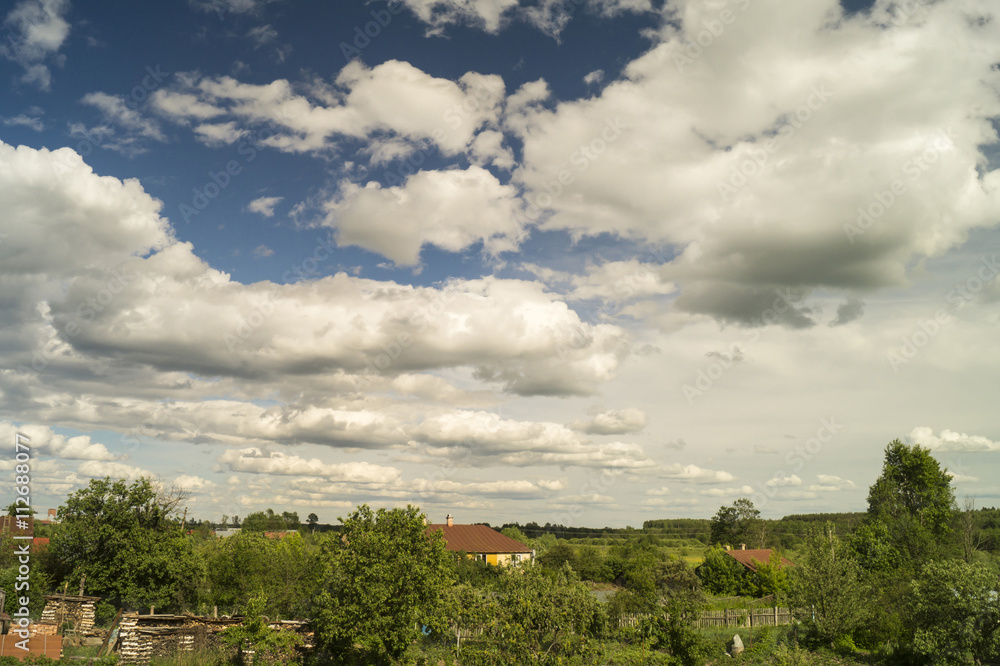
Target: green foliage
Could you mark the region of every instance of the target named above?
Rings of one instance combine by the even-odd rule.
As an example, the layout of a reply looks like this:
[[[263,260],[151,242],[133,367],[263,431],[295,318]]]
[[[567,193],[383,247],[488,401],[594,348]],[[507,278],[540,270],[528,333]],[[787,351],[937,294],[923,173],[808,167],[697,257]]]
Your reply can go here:
[[[284,512],[277,514],[269,507],[265,512],[257,512],[249,514],[243,521],[241,531],[250,532],[269,532],[296,531],[300,526],[300,521],[297,512]],[[239,519],[234,517],[234,521]]]
[[[26,596],[29,600],[28,607],[31,617],[39,618],[44,607],[44,595],[51,590],[51,581],[41,568],[37,566],[31,566],[26,580],[18,580],[19,572],[17,564],[13,564],[0,570],[0,587],[6,592],[5,611],[11,615],[20,608],[19,599]]]
[[[109,628],[116,618],[118,610],[114,605],[102,600],[96,603],[95,608],[95,617],[94,621],[96,627]]]
[[[1000,585],[995,571],[988,567],[967,563],[959,559],[927,563],[922,569],[919,577],[912,585],[914,631],[913,646],[916,653],[923,655],[931,664],[978,663],[1000,655]]]
[[[484,587],[459,586],[448,593],[453,609],[453,621],[460,627],[480,627],[483,631],[482,639],[461,648],[462,663],[492,664],[537,663],[549,655],[564,657],[575,653],[582,648],[586,638],[600,631],[604,622],[599,603],[586,587],[578,581],[569,567],[553,573],[539,566],[504,568],[499,576]]]
[[[820,641],[831,643],[839,637],[850,633],[862,622],[864,615],[864,588],[860,578],[859,568],[834,532],[832,525],[828,524],[824,532],[816,532],[806,542],[804,551],[799,555],[797,565],[790,571],[791,583],[790,605],[795,616],[806,623]]]
[[[216,541],[207,554],[212,603],[227,608],[245,605],[254,593],[263,593],[266,603],[264,612],[272,616],[286,618],[305,618],[311,615],[313,599],[319,590],[322,572],[322,563],[317,548],[310,552],[300,534],[293,534],[281,539],[269,539],[259,532],[241,532],[231,537]]]
[[[241,664],[259,664],[286,663],[297,654],[296,648],[302,645],[301,637],[291,632],[271,629],[263,615],[264,610],[268,605],[268,600],[262,593],[251,597],[246,604],[243,622],[239,625],[228,627],[221,634],[222,642],[236,650],[237,662]]]
[[[789,573],[788,568],[781,565],[782,558],[779,552],[774,550],[767,563],[758,565],[756,572],[748,577],[752,588],[752,596],[759,598],[765,596],[774,595],[776,603],[781,603],[787,596],[790,590]]]
[[[195,590],[204,573],[202,562],[195,556],[190,543],[181,533],[179,523],[171,518],[180,498],[156,491],[148,479],[142,478],[129,485],[125,480],[112,481],[107,478],[91,481],[88,486],[70,495],[59,509],[60,529],[53,535],[46,561],[59,581],[66,581],[74,588],[86,574],[86,591],[91,594],[105,596],[134,607],[154,605],[158,608],[176,610],[195,601]]]
[[[708,593],[716,595],[741,595],[745,589],[744,576],[745,568],[726,552],[724,548],[716,546],[706,551],[704,560],[697,570],[698,575],[704,588]]]
[[[896,439],[886,447],[882,474],[870,488],[868,498],[870,521],[881,523],[885,526],[889,544],[903,555],[902,562],[917,567],[922,563],[945,554],[943,548],[948,542],[943,538],[951,532],[956,513],[954,494],[950,484],[951,476],[931,455],[929,450],[916,445],[909,446]]]
[[[710,544],[736,547],[742,543],[752,548],[763,548],[766,534],[766,523],[760,517],[760,513],[748,498],[739,498],[733,502],[732,507],[722,506],[711,520],[710,527],[711,534],[710,539]]]
[[[343,523],[340,541],[331,543],[326,589],[318,598],[319,611],[315,617],[316,634],[319,645],[347,663],[381,664],[399,658],[410,643],[419,636],[421,624],[437,631],[444,629],[446,610],[442,603],[444,592],[454,581],[454,566],[439,532],[427,534],[423,516],[416,507],[373,511],[366,505],[360,505]]]

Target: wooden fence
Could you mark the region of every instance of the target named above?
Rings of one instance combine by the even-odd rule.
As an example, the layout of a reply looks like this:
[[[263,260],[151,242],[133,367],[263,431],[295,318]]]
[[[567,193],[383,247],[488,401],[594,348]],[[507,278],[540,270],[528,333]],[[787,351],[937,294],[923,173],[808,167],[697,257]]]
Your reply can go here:
[[[781,607],[750,609],[734,609],[702,611],[700,617],[694,624],[699,628],[724,627],[748,627],[773,626],[790,624],[792,620],[790,609]],[[619,620],[618,626],[622,628],[638,626],[649,615],[635,614],[633,615],[623,615]]]

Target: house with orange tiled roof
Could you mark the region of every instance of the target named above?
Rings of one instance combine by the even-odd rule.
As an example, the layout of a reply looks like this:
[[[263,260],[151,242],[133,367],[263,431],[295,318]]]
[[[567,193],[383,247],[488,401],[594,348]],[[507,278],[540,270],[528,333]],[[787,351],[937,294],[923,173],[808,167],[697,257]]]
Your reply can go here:
[[[444,524],[428,524],[426,529],[428,534],[441,532],[448,551],[463,553],[493,565],[518,563],[532,560],[535,552],[525,545],[500,533],[486,525],[454,525],[453,517],[449,513]]]

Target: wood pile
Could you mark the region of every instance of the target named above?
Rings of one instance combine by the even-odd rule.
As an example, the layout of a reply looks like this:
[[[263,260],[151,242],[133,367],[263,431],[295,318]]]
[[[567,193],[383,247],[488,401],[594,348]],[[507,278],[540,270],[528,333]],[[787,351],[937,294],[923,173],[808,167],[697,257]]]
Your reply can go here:
[[[241,624],[244,618],[217,618],[188,615],[148,615],[126,614],[122,618],[115,650],[119,655],[121,665],[145,666],[154,657],[170,657],[179,653],[221,648],[223,644],[219,634],[228,627]],[[285,621],[269,623],[270,628],[299,633],[303,638],[305,648],[312,648],[314,644],[313,632],[308,631],[306,622]]]
[[[96,604],[101,597],[61,594],[45,596],[46,603],[40,620],[40,624],[60,627],[68,621],[77,632],[88,632],[93,629],[96,611]]]

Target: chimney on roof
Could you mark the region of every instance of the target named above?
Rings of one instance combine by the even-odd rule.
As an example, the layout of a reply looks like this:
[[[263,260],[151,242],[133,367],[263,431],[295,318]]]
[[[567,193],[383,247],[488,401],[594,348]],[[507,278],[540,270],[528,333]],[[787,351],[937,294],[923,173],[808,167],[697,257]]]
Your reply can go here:
[[[446,523],[448,527],[454,526],[453,525],[453,516],[449,513],[446,518]]]
[[[746,550],[746,544],[742,543],[740,545],[740,550]]]

